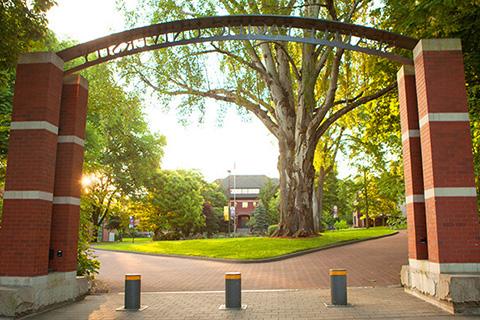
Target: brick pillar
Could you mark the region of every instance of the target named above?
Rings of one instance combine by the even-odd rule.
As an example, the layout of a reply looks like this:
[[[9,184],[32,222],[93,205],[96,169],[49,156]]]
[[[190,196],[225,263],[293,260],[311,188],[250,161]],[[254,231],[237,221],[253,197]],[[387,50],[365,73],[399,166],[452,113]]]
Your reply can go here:
[[[44,52],[21,55],[17,68],[7,166],[2,225],[0,231],[0,276],[29,276],[46,275],[48,271],[51,214],[52,208],[59,114],[63,76],[63,62],[56,54]]]
[[[428,237],[428,251],[429,261],[435,264],[438,272],[459,272],[468,271],[464,265],[470,262],[469,266],[477,270],[476,266],[480,261],[480,234],[473,169],[472,150],[461,44],[459,39],[436,39],[432,40],[421,40],[414,50],[414,57],[422,150],[423,169]]]
[[[54,253],[53,259],[50,260],[50,268],[55,271],[67,272],[77,270],[77,252],[80,204],[81,183],[84,149],[88,87],[87,81],[79,75],[70,75],[64,79],[61,105],[56,167],[51,230],[51,242],[50,247]]]
[[[399,93],[400,113],[402,133],[404,173],[406,201],[408,240],[409,258],[419,260],[428,259],[426,219],[425,214],[425,207],[421,151],[417,99],[415,83],[415,71],[413,66],[404,65],[397,74],[398,89]]]

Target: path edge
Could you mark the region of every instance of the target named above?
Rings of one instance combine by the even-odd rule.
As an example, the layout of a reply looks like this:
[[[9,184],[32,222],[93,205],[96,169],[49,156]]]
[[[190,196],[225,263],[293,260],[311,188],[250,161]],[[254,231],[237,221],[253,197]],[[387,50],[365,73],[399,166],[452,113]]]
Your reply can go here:
[[[164,257],[188,259],[232,263],[238,264],[261,263],[266,263],[279,261],[321,251],[335,248],[358,243],[373,240],[389,237],[399,234],[399,230],[395,230],[393,233],[364,239],[351,240],[342,242],[340,242],[322,247],[309,249],[269,258],[255,259],[237,259],[215,258],[200,256],[191,256],[172,254],[150,253],[121,250],[103,249],[92,246],[91,248],[96,251],[127,253],[143,255]]]

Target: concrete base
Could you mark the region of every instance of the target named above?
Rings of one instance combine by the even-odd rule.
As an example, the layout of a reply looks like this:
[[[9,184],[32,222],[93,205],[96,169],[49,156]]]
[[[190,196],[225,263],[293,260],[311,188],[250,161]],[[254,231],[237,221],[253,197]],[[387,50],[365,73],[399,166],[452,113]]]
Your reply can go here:
[[[36,312],[49,307],[67,302],[74,301],[84,297],[88,292],[90,285],[88,279],[84,277],[77,277],[75,272],[55,272],[44,276],[28,277],[0,277],[0,316],[14,318],[23,315]]]
[[[476,272],[466,273],[450,273],[432,272],[431,266],[423,267],[421,264],[407,265],[402,267],[401,276],[401,282],[405,289],[405,291],[439,307],[452,314],[473,315],[480,315],[480,273]]]

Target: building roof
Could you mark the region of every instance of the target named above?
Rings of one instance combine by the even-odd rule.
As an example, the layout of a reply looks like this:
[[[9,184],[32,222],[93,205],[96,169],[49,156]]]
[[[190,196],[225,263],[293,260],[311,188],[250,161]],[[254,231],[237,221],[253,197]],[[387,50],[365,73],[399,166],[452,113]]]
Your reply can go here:
[[[226,192],[227,196],[232,197],[234,196],[229,194],[228,189],[260,189],[270,180],[277,185],[279,184],[279,180],[276,178],[270,178],[265,175],[230,175],[225,178],[215,180]],[[238,193],[235,197],[239,199],[254,198],[258,197],[258,193],[254,193],[244,194]],[[235,187],[234,184],[234,179],[235,181]]]

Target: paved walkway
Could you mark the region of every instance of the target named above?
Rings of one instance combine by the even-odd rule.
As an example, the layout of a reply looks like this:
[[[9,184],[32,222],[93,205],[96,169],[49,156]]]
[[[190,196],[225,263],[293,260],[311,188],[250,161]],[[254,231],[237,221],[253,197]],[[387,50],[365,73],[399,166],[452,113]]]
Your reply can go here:
[[[153,256],[134,254],[96,251],[101,261],[101,269],[98,278],[108,284],[113,292],[123,292],[124,280],[124,273],[142,273],[142,291],[147,292],[192,291],[224,290],[224,272],[233,271],[238,271],[242,273],[242,285],[244,289],[302,289],[329,288],[329,280],[328,269],[333,268],[346,268],[348,272],[348,285],[353,287],[398,285],[401,265],[408,263],[407,256],[407,237],[405,232],[389,237],[321,251],[277,262],[242,264]]]
[[[31,318],[37,320],[93,320],[100,319],[104,320],[115,319],[193,319],[309,319],[397,319],[410,320],[414,319],[429,320],[453,319],[458,320],[471,318],[451,316],[436,307],[403,292],[403,288],[350,288],[348,292],[351,307],[337,308],[327,308],[324,303],[329,303],[329,290],[323,289],[310,290],[266,292],[247,292],[243,294],[242,302],[247,304],[247,309],[240,311],[222,311],[217,308],[225,302],[223,292],[146,293],[142,295],[142,304],[150,306],[145,310],[140,312],[117,312],[116,308],[123,306],[123,295],[115,294],[88,297],[83,301]]]

